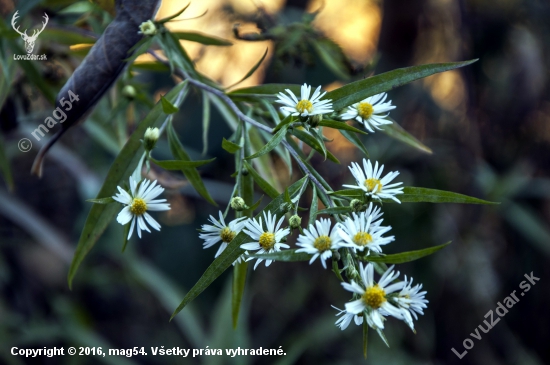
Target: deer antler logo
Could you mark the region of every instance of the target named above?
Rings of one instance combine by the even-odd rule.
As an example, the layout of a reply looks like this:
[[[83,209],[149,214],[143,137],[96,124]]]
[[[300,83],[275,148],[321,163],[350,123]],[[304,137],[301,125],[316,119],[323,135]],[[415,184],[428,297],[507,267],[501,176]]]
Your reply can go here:
[[[42,29],[38,30],[34,29],[33,33],[30,37],[26,34],[27,30],[23,32],[19,31],[19,26],[16,27],[16,20],[18,17],[18,11],[16,11],[12,18],[11,24],[14,30],[21,35],[25,43],[26,53],[31,54],[34,48],[35,43],[38,36],[45,28],[47,24],[49,19],[48,15],[44,12],[44,17],[45,21],[43,23]]]

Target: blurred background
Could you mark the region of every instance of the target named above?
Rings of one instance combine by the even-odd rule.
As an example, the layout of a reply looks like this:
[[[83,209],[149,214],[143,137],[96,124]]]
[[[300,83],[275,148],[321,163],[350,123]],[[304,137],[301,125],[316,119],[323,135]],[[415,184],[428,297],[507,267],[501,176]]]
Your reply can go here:
[[[179,357],[67,357],[26,359],[9,355],[10,347],[95,346],[125,348],[157,346],[191,348],[284,348],[287,357],[202,357],[182,361],[200,364],[508,364],[549,365],[550,318],[544,300],[550,298],[550,168],[550,99],[549,86],[550,3],[542,0],[385,0],[255,0],[195,0],[179,19],[202,17],[170,23],[170,29],[199,31],[231,40],[231,47],[212,47],[186,41],[182,42],[200,71],[227,87],[240,80],[268,48],[268,56],[258,71],[238,87],[269,83],[308,83],[329,89],[378,73],[418,64],[480,59],[471,66],[430,77],[388,92],[396,108],[390,116],[434,152],[426,154],[376,132],[363,138],[371,156],[398,172],[406,185],[449,190],[502,203],[497,206],[410,204],[384,206],[385,223],[391,225],[397,240],[386,249],[390,253],[419,249],[452,241],[450,246],[430,257],[399,266],[400,272],[424,284],[430,305],[416,324],[416,336],[402,322],[389,320],[385,332],[392,348],[387,348],[374,332],[370,332],[368,360],[362,358],[362,330],[353,325],[343,332],[334,325],[336,311],[329,306],[343,307],[349,297],[332,273],[317,264],[279,263],[250,272],[238,329],[231,329],[230,269],[170,323],[169,316],[212,261],[216,249],[203,250],[197,229],[219,211],[197,196],[181,175],[152,170],[164,183],[171,210],[157,216],[163,231],[132,239],[123,255],[121,251],[122,227],[113,222],[80,267],[71,292],[66,279],[71,257],[91,205],[84,200],[94,197],[124,141],[124,129],[132,130],[150,107],[138,98],[128,101],[123,110],[115,110],[113,101],[129,83],[152,102],[174,84],[167,72],[136,70],[130,79],[126,74],[107,94],[86,123],[69,131],[47,156],[42,180],[29,174],[38,145],[29,154],[18,151],[16,143],[52,113],[46,90],[56,93],[83,58],[82,38],[100,34],[112,16],[91,2],[0,0],[0,9],[7,28],[15,9],[28,26],[39,24],[44,11],[51,17],[47,29],[38,39],[34,54],[47,54],[47,61],[33,61],[34,68],[2,62],[1,142],[13,174],[13,185],[0,180],[0,363],[13,364],[160,364],[183,363]],[[225,207],[233,186],[233,157],[220,148],[221,139],[232,133],[214,108],[205,156],[218,159],[200,170],[206,185],[221,207]],[[541,280],[485,335],[460,361],[450,348],[464,352],[463,342],[484,319],[484,315],[512,292],[530,272]],[[339,166],[316,155],[311,162],[335,189],[351,180],[346,165],[363,157],[348,141],[328,131],[328,147],[343,163]],[[173,121],[194,160],[203,153],[200,94],[191,94]],[[278,156],[270,162],[279,187],[288,185],[291,178]],[[173,14],[186,4],[178,1],[163,0],[157,19]],[[155,155],[169,157],[167,144],[161,141]]]

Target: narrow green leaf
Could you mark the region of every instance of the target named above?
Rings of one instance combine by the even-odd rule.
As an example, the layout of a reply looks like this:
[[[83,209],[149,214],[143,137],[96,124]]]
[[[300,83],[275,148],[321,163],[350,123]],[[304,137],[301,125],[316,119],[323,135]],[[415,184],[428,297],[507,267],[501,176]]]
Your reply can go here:
[[[346,130],[346,131],[358,133],[366,135],[369,134],[364,131],[356,128],[350,125],[343,121],[328,120],[324,120],[320,121],[318,125],[340,130]]]
[[[266,260],[270,260],[288,262],[293,262],[308,261],[311,259],[311,255],[303,252],[296,253],[296,249],[288,249],[286,250],[282,250],[277,252],[269,253],[258,254],[250,253],[247,255],[250,257],[258,258]]]
[[[435,253],[436,252],[449,245],[451,243],[450,241],[444,244],[428,248],[419,250],[405,252],[397,254],[392,254],[381,256],[376,257],[372,256],[364,256],[360,259],[367,261],[374,262],[389,264],[399,264],[414,261],[421,258]]]
[[[339,130],[340,133],[347,139],[362,151],[364,155],[368,158],[369,154],[366,148],[359,137],[355,134],[346,130]]]
[[[494,205],[496,204],[501,204],[497,202],[492,202],[480,199],[457,193],[447,191],[416,187],[404,187],[403,193],[396,196],[400,201],[409,203],[414,202],[446,203],[482,204],[489,204]],[[392,200],[387,199],[387,202],[391,202]]]
[[[383,341],[389,349],[389,343],[383,332],[380,328],[377,328],[376,330],[378,334]]]
[[[333,207],[324,209],[318,212],[318,214],[334,215],[343,214],[350,214],[352,211],[351,207],[347,206],[343,206],[341,207]]]
[[[249,164],[245,159],[243,162],[245,167],[247,168],[248,172],[253,178],[256,183],[270,198],[274,199],[281,194],[270,184],[255,170],[251,164]]]
[[[200,43],[205,45],[224,46],[230,46],[233,44],[229,41],[215,36],[205,34],[198,32],[182,31],[177,32],[171,32],[175,37],[181,40],[185,40]]]
[[[266,154],[275,148],[282,140],[285,137],[287,130],[288,127],[284,127],[278,131],[273,137],[265,146],[255,153],[245,158],[246,159],[248,160],[256,158]]]
[[[12,174],[10,164],[6,154],[5,149],[4,140],[0,134],[0,170],[5,181],[9,191],[13,191],[14,187],[13,175]]]
[[[248,72],[242,79],[228,87],[226,88],[229,89],[241,83],[250,77],[259,67],[264,60],[267,55],[268,51],[268,49],[267,47],[263,55],[260,59]]]
[[[311,201],[309,220],[308,222],[310,225],[315,223],[316,218],[318,213],[318,202],[317,189],[314,183],[313,182],[311,183],[312,187],[312,203]]]
[[[180,170],[186,177],[197,192],[206,200],[215,206],[217,206],[216,202],[212,198],[206,188],[196,168],[184,168]],[[170,121],[168,125],[167,131],[170,149],[173,156],[179,160],[186,161],[191,161],[188,155],[184,149]]]
[[[180,170],[190,168],[194,168],[202,166],[209,163],[213,162],[216,158],[214,158],[207,160],[189,161],[191,160],[164,160],[160,161],[150,157],[150,160],[160,167],[167,170]]]
[[[263,195],[252,205],[251,205],[249,209],[252,211],[256,210],[259,206],[260,205],[264,195]]]
[[[349,79],[349,74],[345,62],[345,56],[340,47],[335,43],[331,40],[327,38],[320,38],[314,40],[311,42],[315,51],[316,51],[319,57],[327,67],[331,71],[339,78],[345,80]]]
[[[87,202],[91,202],[95,204],[109,204],[115,202],[117,202],[111,197],[106,197],[106,198],[88,199]]]
[[[282,127],[287,126],[293,122],[295,121],[293,116],[291,115],[290,115],[286,117],[273,129],[273,132],[275,132],[279,131]]]
[[[189,303],[193,300],[201,293],[233,263],[244,251],[240,247],[241,244],[249,242],[250,238],[242,231],[231,241],[227,247],[212,263],[203,274],[199,280],[187,294],[171,316],[170,320],[176,315]],[[280,215],[285,213],[281,209],[281,204],[285,201],[282,194],[267,205],[265,209],[256,216],[257,217],[262,215],[264,211],[271,211],[273,214]],[[289,190],[292,194],[299,190],[306,177],[305,177],[290,186]]]
[[[382,132],[393,138],[411,146],[423,152],[431,154],[433,153],[431,149],[425,145],[409,133],[393,120],[393,124],[384,125],[382,128]]]
[[[163,116],[161,103],[159,102],[153,108],[144,119],[137,127],[113,163],[101,188],[97,196],[98,198],[112,196],[116,193],[117,187],[131,175],[135,168],[142,154],[143,147],[141,140],[147,128],[160,125],[163,119],[158,117]],[[121,208],[115,204],[101,205],[103,204],[94,204],[91,209],[83,229],[69,270],[68,279],[69,286],[71,289],[74,277],[81,263],[117,213]],[[178,95],[187,84],[187,82],[182,82],[174,87],[165,97],[169,100],[175,101]]]
[[[345,190],[341,190],[330,192],[329,193],[330,195],[334,195],[347,197],[352,198],[360,198],[364,196],[366,192],[360,189],[343,189]],[[397,196],[401,197],[401,194]]]
[[[222,148],[226,151],[232,154],[233,154],[238,151],[241,147],[241,146],[237,144],[227,140],[224,138],[223,137],[222,144]]]
[[[234,100],[240,100],[242,97],[245,100],[250,100],[251,97],[255,98],[257,97],[266,98],[266,97],[270,98],[275,99],[279,92],[283,92],[286,94],[286,89],[288,89],[296,95],[300,95],[300,91],[301,85],[291,84],[264,84],[262,85],[238,89],[232,91],[227,94]]]
[[[157,23],[161,23],[162,24],[174,19],[180,15],[190,6],[191,2],[188,3],[188,4],[179,11],[173,15],[167,17],[156,21]]]
[[[233,328],[236,329],[237,327],[241,303],[245,288],[247,273],[248,263],[243,261],[234,266],[234,270],[232,286],[232,320]]]
[[[326,160],[327,156],[327,149],[325,143],[324,136],[320,127],[318,130],[317,128],[313,128],[309,130],[311,131],[309,132],[314,132],[312,134],[317,141],[318,145],[321,147],[323,154],[324,159]]]
[[[203,132],[203,148],[202,155],[206,155],[208,148],[208,134],[210,122],[210,100],[207,92],[202,92],[203,106],[203,116],[202,120]]]
[[[315,150],[322,155],[324,155],[323,147],[319,143],[319,141],[310,134],[302,130],[296,128],[292,130],[292,134]],[[338,159],[329,151],[327,149],[326,157],[330,160],[336,163],[340,163]]]
[[[333,99],[333,110],[340,110],[348,106],[361,101],[366,98],[395,88],[419,79],[438,73],[466,66],[471,64],[478,59],[461,62],[445,63],[430,64],[398,69],[350,83],[326,94],[325,99]]]
[[[161,96],[161,102],[162,104],[163,112],[167,114],[171,114],[176,113],[179,109],[179,108],[175,106],[167,100],[163,97],[165,96]]]

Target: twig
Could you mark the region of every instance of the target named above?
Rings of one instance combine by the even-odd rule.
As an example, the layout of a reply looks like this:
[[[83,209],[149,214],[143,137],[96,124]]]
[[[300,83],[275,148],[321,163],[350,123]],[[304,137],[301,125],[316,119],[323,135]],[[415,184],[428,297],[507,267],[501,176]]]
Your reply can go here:
[[[252,119],[244,114],[232,100],[222,91],[190,77],[184,70],[179,69],[177,70],[177,75],[185,79],[190,83],[198,87],[217,96],[225,102],[235,113],[239,119],[267,132],[273,135],[273,129]],[[317,187],[322,194],[325,195],[331,207],[335,205],[334,204],[331,198],[327,193],[324,187],[301,160],[298,154],[287,141],[283,140],[282,143],[294,158],[302,170]],[[170,65],[167,61],[158,56],[154,51],[150,50],[147,52],[152,55],[157,60],[166,65]]]

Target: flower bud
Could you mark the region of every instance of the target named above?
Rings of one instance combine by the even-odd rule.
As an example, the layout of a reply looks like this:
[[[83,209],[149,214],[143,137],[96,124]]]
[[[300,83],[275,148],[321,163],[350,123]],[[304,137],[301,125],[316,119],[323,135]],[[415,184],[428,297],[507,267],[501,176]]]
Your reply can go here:
[[[155,146],[159,138],[159,129],[155,127],[155,128],[148,127],[144,135],[144,147],[147,152],[151,151]]]
[[[350,203],[350,206],[354,212],[358,212],[362,210],[363,206],[363,204],[360,200],[356,199],[352,199]]]
[[[230,205],[232,206],[230,207],[236,211],[242,211],[248,208],[243,198],[237,196],[237,197],[232,198]]]
[[[293,208],[293,205],[290,203],[285,203],[287,202],[283,203],[282,203],[279,208],[283,214],[289,211]]]
[[[292,229],[296,229],[300,227],[301,225],[301,217],[300,217],[297,215],[292,215],[289,220],[289,225]]]
[[[314,128],[318,126],[319,124],[323,119],[323,115],[321,114],[317,114],[312,116],[309,118],[309,125]]]
[[[130,99],[136,98],[135,97],[137,93],[133,85],[126,85],[122,90],[122,95]]]
[[[150,36],[157,34],[157,29],[155,24],[152,20],[148,20],[148,21],[141,23],[140,27],[140,31],[137,33]]]

